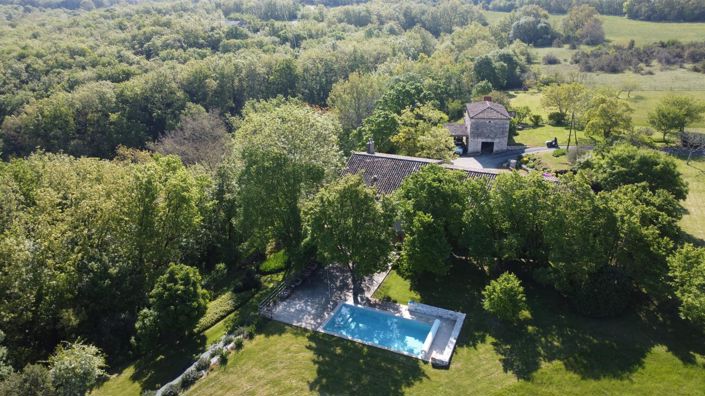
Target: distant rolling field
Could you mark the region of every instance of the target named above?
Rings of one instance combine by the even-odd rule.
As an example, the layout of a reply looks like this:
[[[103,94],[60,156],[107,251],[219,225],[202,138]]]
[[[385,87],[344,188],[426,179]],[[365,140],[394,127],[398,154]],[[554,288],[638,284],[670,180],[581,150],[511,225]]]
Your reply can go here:
[[[654,22],[631,20],[625,17],[615,16],[602,16],[606,36],[611,42],[627,44],[629,40],[634,39],[636,44],[639,45],[660,41],[674,40],[687,41],[705,41],[705,23],[686,23]],[[502,12],[485,11],[486,17],[489,23],[494,23],[509,13]],[[560,29],[560,22],[564,17],[564,15],[551,15],[549,20],[554,27]]]

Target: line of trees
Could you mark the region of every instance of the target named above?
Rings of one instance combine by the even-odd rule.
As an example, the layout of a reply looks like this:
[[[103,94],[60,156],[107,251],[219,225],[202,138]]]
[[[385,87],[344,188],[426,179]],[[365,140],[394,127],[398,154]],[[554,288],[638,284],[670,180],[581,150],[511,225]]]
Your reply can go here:
[[[676,293],[702,302],[701,276],[697,275],[702,251],[685,245],[684,251],[678,250],[682,243],[679,221],[682,215],[681,201],[687,195],[687,187],[678,171],[674,160],[663,154],[626,145],[617,145],[597,152],[593,159],[583,163],[577,174],[564,176],[559,183],[547,181],[537,174],[522,176],[517,173],[499,175],[493,183],[480,179],[466,180],[463,175],[435,166],[428,166],[406,179],[394,198],[396,210],[405,233],[398,266],[400,274],[412,280],[428,276],[441,276],[448,272],[452,255],[467,258],[491,274],[497,267],[532,274],[536,281],[549,285],[567,297],[580,312],[595,317],[619,315],[633,304],[639,294],[645,294],[656,300],[665,301]],[[694,311],[697,304],[682,299],[681,311],[685,317],[700,325],[702,317]],[[690,271],[695,283],[685,284],[685,274],[673,271]]]

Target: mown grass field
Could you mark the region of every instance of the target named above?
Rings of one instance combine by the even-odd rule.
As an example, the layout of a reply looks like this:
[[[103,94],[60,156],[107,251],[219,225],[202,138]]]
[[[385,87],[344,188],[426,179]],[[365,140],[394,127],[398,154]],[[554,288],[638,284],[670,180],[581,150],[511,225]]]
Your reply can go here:
[[[513,327],[502,324],[485,314],[480,305],[480,291],[487,281],[486,275],[468,263],[460,263],[446,279],[426,280],[411,290],[408,282],[393,273],[384,281],[380,294],[402,302],[412,296],[423,302],[462,311],[468,314],[449,370],[439,370],[417,360],[330,336],[298,329],[269,321],[261,333],[230,359],[226,367],[215,370],[186,393],[190,396],[312,394],[341,395],[591,395],[595,394],[644,395],[676,394],[681,395],[701,395],[705,386],[705,347],[700,338],[678,321],[663,317],[653,310],[630,314],[618,319],[594,320],[576,316],[560,296],[528,284],[528,300],[533,318],[523,326]]]

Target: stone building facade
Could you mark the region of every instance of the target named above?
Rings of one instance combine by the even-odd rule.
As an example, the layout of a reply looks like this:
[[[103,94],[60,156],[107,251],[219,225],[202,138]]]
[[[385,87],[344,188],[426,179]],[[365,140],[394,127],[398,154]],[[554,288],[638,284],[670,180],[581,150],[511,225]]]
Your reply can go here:
[[[470,103],[466,105],[466,110],[463,124],[447,124],[450,133],[455,139],[457,144],[463,144],[468,154],[501,152],[507,150],[511,117],[504,106],[500,104],[492,102],[491,98],[486,97],[484,101]]]

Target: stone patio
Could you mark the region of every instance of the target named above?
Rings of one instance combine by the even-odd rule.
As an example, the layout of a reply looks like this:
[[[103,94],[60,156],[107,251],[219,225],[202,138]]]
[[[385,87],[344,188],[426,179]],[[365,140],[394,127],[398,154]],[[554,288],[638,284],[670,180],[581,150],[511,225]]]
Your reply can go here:
[[[340,301],[352,302],[351,286],[349,273],[344,267],[331,265],[318,270],[296,288],[288,298],[279,302],[272,308],[271,319],[311,330],[317,330],[332,312]],[[369,299],[385,278],[389,271],[388,270],[363,279],[364,298]]]

